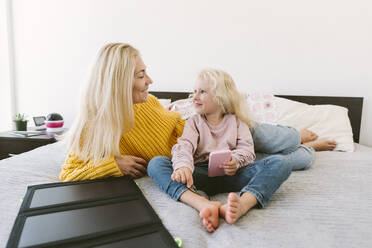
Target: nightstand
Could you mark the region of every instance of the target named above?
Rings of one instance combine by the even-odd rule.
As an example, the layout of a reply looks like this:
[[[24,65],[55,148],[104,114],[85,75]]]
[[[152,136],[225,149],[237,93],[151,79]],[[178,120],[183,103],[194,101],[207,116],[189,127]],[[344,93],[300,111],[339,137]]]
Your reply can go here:
[[[15,154],[18,154],[32,150],[38,147],[53,143],[57,141],[52,134],[46,134],[34,136],[26,137],[16,136],[10,132],[0,132],[0,160],[11,156]]]

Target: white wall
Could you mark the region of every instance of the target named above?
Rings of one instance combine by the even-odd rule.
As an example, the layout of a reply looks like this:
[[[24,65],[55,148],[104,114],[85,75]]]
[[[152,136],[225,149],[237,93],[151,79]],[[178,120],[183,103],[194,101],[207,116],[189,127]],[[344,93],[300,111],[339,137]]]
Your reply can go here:
[[[9,40],[8,30],[12,30],[8,28],[9,22],[8,24],[7,11],[8,7],[7,4],[7,0],[0,0],[0,130],[8,130],[12,128],[11,117],[12,113],[11,102],[12,101],[11,94],[12,94],[11,87],[11,76],[10,55],[11,47],[9,47]]]
[[[154,81],[153,90],[176,91],[191,90],[196,72],[201,68],[207,66],[222,68],[231,73],[242,91],[261,91],[279,94],[345,96],[364,96],[364,106],[361,136],[361,143],[372,146],[372,130],[366,127],[372,125],[372,2],[368,0],[315,0],[311,1],[297,0],[278,0],[257,1],[233,0],[229,1],[199,0],[178,1],[170,0],[147,1],[141,0],[94,0],[13,0],[13,7],[17,97],[18,111],[33,115],[59,112],[65,117],[66,125],[70,125],[76,111],[80,87],[85,81],[98,50],[104,43],[119,41],[131,43],[141,51]]]

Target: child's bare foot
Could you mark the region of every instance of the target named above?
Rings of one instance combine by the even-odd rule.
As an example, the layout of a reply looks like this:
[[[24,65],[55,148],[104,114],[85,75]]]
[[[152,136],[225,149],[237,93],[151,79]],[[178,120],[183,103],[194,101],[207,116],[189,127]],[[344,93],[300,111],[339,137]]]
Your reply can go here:
[[[207,229],[209,232],[213,232],[218,228],[219,224],[219,210],[221,206],[221,203],[219,202],[209,202],[212,203],[207,205],[200,211],[199,215],[203,220],[203,224]]]
[[[248,210],[252,207],[257,204],[257,201],[254,197],[254,202],[251,203],[253,204],[250,204],[246,202],[235,193],[230,193],[228,196],[228,202],[221,207],[220,210],[220,215],[225,219],[227,223],[232,224],[236,222],[241,216],[248,212]],[[246,193],[242,195],[244,196]]]
[[[301,138],[301,142],[302,144],[305,143],[316,140],[318,137],[319,136],[315,133],[309,130],[305,129],[304,129],[300,131]]]
[[[302,144],[308,146],[315,148],[313,149],[316,151],[329,151],[333,150],[337,146],[337,142],[333,140],[315,140],[317,141],[313,141]]]

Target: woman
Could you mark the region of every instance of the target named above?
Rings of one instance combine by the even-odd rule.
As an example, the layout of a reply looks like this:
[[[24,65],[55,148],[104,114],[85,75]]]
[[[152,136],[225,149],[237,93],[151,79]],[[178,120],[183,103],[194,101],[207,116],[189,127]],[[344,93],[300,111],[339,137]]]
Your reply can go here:
[[[146,174],[147,163],[155,156],[171,156],[171,149],[182,134],[185,122],[178,113],[165,110],[154,96],[148,94],[148,88],[153,82],[146,72],[146,67],[138,51],[130,45],[123,43],[112,43],[104,46],[100,51],[84,93],[81,105],[76,119],[67,136],[68,155],[60,173],[60,180],[65,181],[72,181],[129,175],[134,178],[139,178]],[[301,134],[292,128],[282,126],[262,125],[257,125],[252,131],[256,151],[266,153],[281,153],[285,162],[290,164],[293,169],[305,169],[311,166],[314,156],[314,151],[311,147],[301,146]]]
[[[77,117],[67,136],[68,152],[69,154],[64,164],[59,178],[63,181],[71,181],[127,175],[138,178],[145,174],[147,162],[154,156],[159,155],[170,156],[170,150],[182,133],[184,122],[177,113],[164,110],[155,97],[148,95],[148,89],[152,81],[146,72],[146,67],[138,51],[130,45],[121,43],[114,43],[104,46],[100,51],[84,93],[80,109]]]

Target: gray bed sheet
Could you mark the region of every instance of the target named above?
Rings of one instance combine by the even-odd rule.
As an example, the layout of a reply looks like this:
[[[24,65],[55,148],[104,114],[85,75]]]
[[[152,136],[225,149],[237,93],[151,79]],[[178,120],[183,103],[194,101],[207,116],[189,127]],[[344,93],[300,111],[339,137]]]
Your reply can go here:
[[[207,232],[203,227],[197,211],[179,202],[175,202],[162,192],[154,182],[148,177],[142,178],[137,181],[145,196],[158,214],[166,227],[173,236],[181,238],[185,247],[296,247],[372,247],[372,148],[356,144],[356,149],[355,153],[333,152],[317,152],[315,162],[309,170],[293,172],[288,180],[281,186],[265,209],[252,209],[236,223],[231,226],[221,219],[219,228],[212,234]],[[0,248],[5,246],[14,221],[21,204],[20,199],[24,196],[27,186],[58,181],[58,174],[65,157],[64,146],[59,142],[10,158],[0,161]],[[220,194],[210,198],[225,203],[227,194]]]

